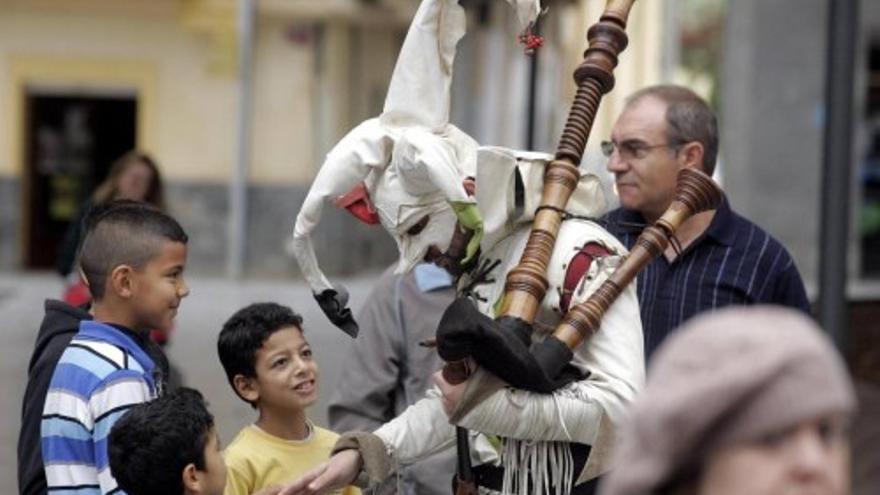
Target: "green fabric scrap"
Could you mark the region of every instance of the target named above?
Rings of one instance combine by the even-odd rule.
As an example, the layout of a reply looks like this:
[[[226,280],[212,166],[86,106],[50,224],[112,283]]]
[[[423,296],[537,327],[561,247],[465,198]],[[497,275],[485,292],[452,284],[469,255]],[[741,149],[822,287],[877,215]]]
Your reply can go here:
[[[475,203],[453,201],[449,202],[460,224],[473,232],[473,234],[466,248],[466,256],[462,263],[469,263],[477,253],[483,234],[483,221],[480,213]]]

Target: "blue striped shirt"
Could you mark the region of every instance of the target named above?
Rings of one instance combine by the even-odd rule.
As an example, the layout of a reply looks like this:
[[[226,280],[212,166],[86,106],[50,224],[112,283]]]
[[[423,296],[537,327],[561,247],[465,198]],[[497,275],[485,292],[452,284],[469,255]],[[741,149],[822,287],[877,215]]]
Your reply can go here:
[[[650,357],[669,333],[693,316],[701,312],[729,305],[780,304],[810,312],[810,305],[800,276],[791,256],[781,244],[758,226],[732,211],[725,197],[705,232],[671,263],[662,255],[655,259],[639,274],[637,290],[644,332],[646,357]],[[602,217],[607,229],[628,248],[632,249],[646,222],[639,212],[618,208]]]
[[[77,336],[72,339],[62,355],[55,369],[46,398],[41,425],[41,445],[49,492],[58,495],[90,495],[121,493],[110,472],[107,445],[108,434],[113,425],[131,406],[156,398],[157,388],[154,378],[155,363],[132,338],[113,326],[93,321],[82,321]]]

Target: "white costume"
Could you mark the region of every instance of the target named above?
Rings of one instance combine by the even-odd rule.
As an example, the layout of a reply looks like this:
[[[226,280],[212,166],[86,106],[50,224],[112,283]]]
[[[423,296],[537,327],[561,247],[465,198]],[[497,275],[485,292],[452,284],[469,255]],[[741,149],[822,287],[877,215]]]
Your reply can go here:
[[[480,246],[480,261],[499,260],[489,275],[495,282],[475,285],[473,293],[481,313],[494,317],[494,307],[502,296],[506,273],[518,263],[543,186],[543,168],[549,157],[533,153],[520,153],[498,148],[479,148],[475,141],[448,122],[449,89],[456,42],[464,35],[464,13],[457,0],[423,0],[405,41],[394,74],[383,114],[356,127],[330,152],[298,215],[292,245],[305,277],[316,295],[336,290],[321,273],[309,237],[318,222],[323,203],[342,195],[363,182],[384,228],[396,239],[401,255],[399,270],[407,270],[423,258],[430,245],[446,251],[457,222],[474,231],[467,255],[472,257]],[[548,395],[507,388],[493,375],[479,370],[469,379],[465,397],[450,420],[471,430],[504,437],[505,491],[527,492],[526,476],[530,471],[537,486],[555,486],[557,493],[568,493],[572,479],[577,484],[605,472],[615,430],[644,378],[641,325],[634,287],[629,287],[609,309],[597,334],[574,351],[573,364],[589,376]],[[611,272],[626,249],[598,225],[583,219],[570,219],[562,223],[547,275],[550,286],[535,322],[537,340],[553,330],[562,315],[560,296],[568,263],[583,245],[597,242],[613,254],[595,261],[577,284],[572,304],[584,300]],[[393,462],[382,465],[406,464],[455,442],[455,431],[435,391],[374,432]],[[567,212],[582,217],[596,217],[605,212],[605,202],[596,176],[584,175],[574,193]],[[587,444],[592,448],[584,469],[575,474],[565,442]],[[476,462],[497,460],[499,452],[482,438],[472,443]],[[534,0],[517,0],[521,20],[534,20],[538,3]],[[462,183],[467,178],[476,178],[476,196],[470,196]],[[367,472],[378,473],[370,456],[364,455]],[[423,230],[413,234],[410,228],[427,218]],[[335,298],[338,305],[345,306],[345,296]],[[378,476],[391,474],[380,468]]]
[[[575,350],[573,364],[590,376],[550,394],[541,394],[504,387],[496,377],[480,371],[470,378],[465,399],[452,417],[458,426],[510,439],[541,441],[529,447],[530,442],[507,442],[505,467],[519,466],[534,459],[556,457],[561,469],[547,474],[554,479],[573,479],[564,473],[564,452],[558,445],[546,446],[544,442],[573,442],[590,445],[592,449],[586,465],[576,478],[576,484],[595,477],[608,469],[608,456],[617,426],[621,423],[629,404],[644,381],[643,343],[639,313],[634,287],[625,290],[605,315],[598,333]],[[495,281],[475,289],[480,311],[493,316],[493,307],[503,294],[505,274],[517,264],[528,237],[531,218],[540,196],[544,161],[531,154],[528,159],[516,159],[513,152],[499,149],[480,149],[476,187],[477,203],[486,221],[481,260],[501,260],[489,277]],[[453,442],[455,435],[436,392],[414,406],[376,431],[397,463],[406,464]],[[589,220],[569,219],[562,224],[547,274],[550,285],[537,317],[535,338],[540,339],[553,330],[561,317],[560,296],[567,265],[581,247],[588,243],[600,243],[613,253],[624,254],[626,249],[605,230]],[[592,218],[605,210],[599,183],[595,176],[585,175],[569,203],[568,213]],[[617,266],[620,256],[612,256],[595,261],[579,283],[571,304],[585,300]],[[514,177],[518,169],[526,189],[524,214],[515,218]],[[481,448],[476,462],[491,461],[491,452]],[[525,491],[525,483],[512,481],[513,485]]]

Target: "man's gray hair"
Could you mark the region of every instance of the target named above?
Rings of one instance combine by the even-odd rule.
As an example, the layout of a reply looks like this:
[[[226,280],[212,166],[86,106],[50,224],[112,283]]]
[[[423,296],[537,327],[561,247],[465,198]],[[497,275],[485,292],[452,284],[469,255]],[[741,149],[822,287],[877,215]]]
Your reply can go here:
[[[715,113],[703,99],[691,90],[685,87],[676,85],[654,85],[642,89],[629,96],[626,100],[626,106],[631,105],[641,99],[650,96],[658,99],[666,103],[667,139],[670,144],[678,147],[689,142],[698,142],[702,144],[704,149],[703,164],[703,171],[711,176],[714,172],[719,148],[719,139],[717,117]]]

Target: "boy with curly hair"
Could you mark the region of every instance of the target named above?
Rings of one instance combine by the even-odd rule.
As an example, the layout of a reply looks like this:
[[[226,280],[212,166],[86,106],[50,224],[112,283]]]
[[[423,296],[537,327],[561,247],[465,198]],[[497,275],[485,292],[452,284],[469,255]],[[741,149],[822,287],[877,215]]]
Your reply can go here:
[[[242,429],[226,450],[225,458],[228,471],[226,495],[244,495],[297,478],[327,459],[338,437],[335,433],[316,426],[307,417],[305,409],[317,400],[318,365],[302,330],[302,318],[288,307],[273,303],[256,303],[239,310],[224,325],[218,337],[218,354],[230,384],[237,395],[258,411],[258,421]],[[341,492],[347,495],[359,494],[358,489],[347,487]]]

